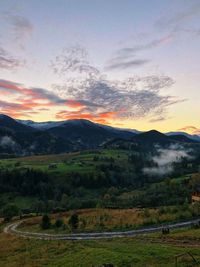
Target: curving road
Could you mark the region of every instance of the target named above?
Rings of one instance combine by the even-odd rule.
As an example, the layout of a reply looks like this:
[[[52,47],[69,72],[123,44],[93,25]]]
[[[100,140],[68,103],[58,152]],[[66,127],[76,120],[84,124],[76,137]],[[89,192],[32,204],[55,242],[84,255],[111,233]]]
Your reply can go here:
[[[17,229],[19,225],[23,222],[23,220],[11,224],[5,227],[4,229],[4,233],[8,233],[17,235],[22,237],[39,239],[46,240],[84,240],[95,239],[108,238],[133,237],[137,235],[146,234],[156,232],[158,232],[162,230],[163,226],[158,226],[146,228],[144,228],[136,230],[125,231],[105,232],[81,233],[65,234],[49,234],[32,232],[22,231]],[[170,229],[174,229],[183,228],[189,226],[193,223],[195,223],[199,221],[200,220],[191,220],[189,221],[169,224],[166,226]]]

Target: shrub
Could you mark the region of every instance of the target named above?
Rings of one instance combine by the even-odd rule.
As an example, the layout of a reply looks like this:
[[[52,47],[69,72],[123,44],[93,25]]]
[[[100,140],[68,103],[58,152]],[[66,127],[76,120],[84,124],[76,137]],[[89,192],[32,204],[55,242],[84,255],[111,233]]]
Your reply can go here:
[[[70,226],[72,230],[74,230],[78,228],[79,220],[78,214],[74,213],[74,215],[73,213],[69,219],[68,223]]]
[[[51,225],[51,222],[49,217],[46,213],[44,216],[43,214],[41,225],[42,229],[49,229]]]
[[[19,214],[19,210],[17,206],[13,204],[9,204],[2,210],[2,214],[5,221],[10,221],[13,217],[18,215]]]
[[[55,227],[58,228],[62,227],[64,223],[62,219],[57,219],[55,222]]]

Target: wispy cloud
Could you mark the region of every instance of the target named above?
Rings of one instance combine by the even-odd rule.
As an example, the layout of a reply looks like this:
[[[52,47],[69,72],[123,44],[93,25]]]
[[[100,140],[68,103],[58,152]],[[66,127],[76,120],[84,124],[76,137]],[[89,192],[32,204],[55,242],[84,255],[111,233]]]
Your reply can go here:
[[[142,54],[143,52],[157,48],[165,45],[177,39],[178,36],[184,33],[192,35],[200,36],[200,29],[194,29],[189,26],[189,22],[194,18],[198,16],[200,12],[200,3],[196,3],[198,4],[187,7],[183,10],[173,14],[172,12],[166,16],[162,17],[156,21],[155,26],[155,31],[151,34],[152,36],[160,34],[161,36],[157,38],[150,37],[152,38],[149,40],[142,40],[136,44],[134,40],[131,45],[124,45],[122,48],[118,49],[108,61],[105,68],[107,70],[118,71],[126,69],[133,69],[137,67],[142,66],[154,60],[153,59],[144,57]],[[163,32],[165,33],[163,36]]]
[[[127,47],[122,48],[120,49],[116,52],[119,56],[124,57],[129,57],[130,55],[134,55],[134,53],[141,51],[152,49],[157,47],[163,44],[165,44],[171,40],[171,35],[168,35],[161,38],[152,40],[152,41],[146,43],[142,43],[135,45]]]
[[[185,8],[185,9],[175,13],[172,16],[171,14],[165,17],[160,18],[156,23],[156,26],[163,29],[170,29],[168,28],[174,29],[180,26],[182,27],[182,25],[190,20],[194,17],[199,15],[200,11],[200,4],[199,2],[196,4]]]
[[[88,52],[83,52],[82,50],[74,55],[74,50],[70,53],[67,49],[67,61],[65,55],[62,59],[62,65],[60,61],[54,60],[53,68],[64,82],[60,84],[54,84],[53,88],[56,93],[64,98],[71,97],[74,99],[80,99],[94,104],[89,106],[87,104],[79,113],[75,112],[62,111],[57,114],[57,118],[65,119],[83,117],[98,120],[105,114],[105,118],[107,121],[117,119],[117,120],[130,119],[139,119],[150,116],[155,117],[158,112],[161,116],[165,113],[169,106],[178,103],[183,100],[169,95],[162,95],[161,91],[164,88],[168,88],[174,84],[174,80],[167,76],[150,76],[140,77],[136,76],[122,80],[111,80],[100,72],[97,68],[93,66],[87,60],[87,71],[83,73],[79,71],[85,63],[85,56]],[[75,78],[70,76],[71,71]],[[94,69],[97,70],[94,75]],[[78,58],[78,54],[80,54],[80,58]],[[70,59],[70,55],[73,57]]]
[[[92,113],[87,111],[87,109],[82,109],[80,113],[80,111],[61,111],[56,114],[56,118],[60,120],[60,119],[64,120],[75,119],[85,119],[93,121],[98,123],[105,124],[109,124],[109,121],[112,120],[118,119],[118,116],[119,112],[108,112]]]
[[[111,59],[107,64],[105,69],[108,70],[122,70],[135,67],[138,67],[150,62],[150,60],[146,59],[138,59],[126,60],[122,59],[124,60],[117,58],[113,58],[115,59]]]
[[[0,91],[5,98],[0,100],[0,112],[16,117],[29,116],[42,109],[48,110],[53,107],[64,107],[67,109],[71,109],[80,110],[86,107],[95,106],[95,104],[87,102],[89,101],[62,98],[50,91],[42,88],[26,88],[21,84],[10,81],[4,80],[0,80]]]
[[[31,35],[33,31],[33,26],[29,19],[17,13],[13,10],[7,11],[6,12],[2,10],[0,13],[0,20],[1,24],[0,33],[1,38],[0,47],[0,69],[11,71],[12,70],[16,71],[20,68],[25,66],[27,62],[23,57],[20,50],[24,50],[26,42]]]
[[[86,75],[90,77],[92,77],[99,74],[99,70],[93,66],[89,64],[88,55],[87,51],[82,47],[80,46],[74,46],[72,47],[68,47],[64,48],[61,52],[55,59],[51,61],[51,67],[54,72],[60,76],[67,76],[72,73],[81,74]]]
[[[159,116],[157,117],[156,117],[152,119],[149,120],[150,123],[155,123],[165,121],[167,118],[164,116]]]
[[[200,128],[198,128],[194,126],[188,125],[190,126],[186,126],[182,128],[178,129],[178,131],[185,131],[195,135],[200,135]]]
[[[200,34],[200,28],[193,28],[195,27],[189,23],[194,19],[197,19],[200,13],[200,4],[198,1],[196,4],[192,4],[192,0],[189,4],[189,6],[185,5],[184,9],[173,13],[170,10],[170,14],[165,15],[167,16],[163,16],[158,20],[157,20],[155,24],[156,28],[163,32],[164,31],[168,32],[171,37],[171,39],[175,39],[179,36],[183,34],[186,34],[195,36],[199,36]]]
[[[13,40],[20,48],[24,48],[24,44],[31,35],[33,32],[34,27],[30,20],[28,18],[12,12],[5,12],[3,16],[4,19],[7,23],[10,29],[10,35]]]
[[[160,94],[160,89],[173,85],[173,80],[165,76],[148,76],[146,77],[136,77],[120,81],[119,80],[97,79],[86,79],[77,86],[74,84],[66,84],[65,86],[55,85],[54,92],[41,88],[37,88],[33,87],[29,88],[25,87],[21,84],[5,80],[0,80],[0,91],[4,97],[0,100],[0,112],[16,117],[20,117],[31,116],[37,112],[45,111],[56,107],[60,111],[55,111],[57,119],[83,118],[92,120],[101,123],[108,123],[113,120],[134,119],[140,119],[146,117],[157,117],[157,113],[164,114],[169,106],[182,101],[172,96],[164,96]],[[72,90],[74,85],[77,90]]]
[[[168,35],[161,38],[152,40],[151,41],[137,44],[133,44],[128,46],[123,47],[117,50],[111,58],[106,64],[105,70],[120,70],[142,66],[150,62],[152,60],[144,58],[140,55],[139,57],[138,53],[147,50],[153,49],[162,45],[165,44],[170,41],[172,37],[171,35]]]
[[[0,90],[7,98],[1,99],[0,106],[1,112],[18,117],[27,116],[31,116],[36,112],[43,110],[55,108],[55,115],[57,119],[84,118],[103,123],[108,123],[114,120],[137,119],[149,118],[152,120],[158,120],[159,113],[159,120],[164,120],[169,106],[176,104],[183,100],[167,94],[162,95],[162,90],[172,86],[174,84],[174,80],[167,76],[146,76],[142,77],[136,76],[120,80],[112,80],[107,77],[97,68],[90,64],[88,53],[82,48],[78,46],[64,49],[51,63],[52,70],[59,76],[61,83],[52,85],[52,91],[42,88],[32,87],[28,88],[21,84],[5,80],[0,80]],[[138,61],[134,64],[140,64]]]
[[[25,65],[25,61],[18,58],[13,57],[10,53],[1,47],[0,48],[0,69],[12,70],[16,70],[16,69]]]

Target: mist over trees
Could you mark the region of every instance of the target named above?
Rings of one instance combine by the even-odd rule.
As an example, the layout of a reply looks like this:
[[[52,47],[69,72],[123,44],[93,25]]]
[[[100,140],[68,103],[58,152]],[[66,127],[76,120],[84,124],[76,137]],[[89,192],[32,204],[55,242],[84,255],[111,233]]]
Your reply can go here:
[[[68,210],[75,210],[81,208],[108,207],[116,208],[139,207],[148,207],[166,205],[177,205],[185,203],[185,201],[190,202],[191,193],[198,184],[198,175],[179,182],[170,179],[193,173],[198,172],[198,166],[200,161],[200,157],[198,152],[193,151],[193,157],[190,156],[190,151],[184,152],[180,151],[177,158],[177,152],[169,160],[167,157],[172,155],[174,148],[170,150],[168,146],[161,150],[156,147],[143,151],[138,147],[136,151],[133,145],[132,149],[129,148],[126,153],[127,158],[124,165],[120,164],[120,152],[118,157],[106,156],[102,156],[100,152],[96,153],[92,160],[94,167],[94,171],[90,172],[80,172],[76,171],[65,173],[57,173],[37,170],[29,168],[21,168],[20,163],[16,162],[16,168],[10,170],[1,168],[0,171],[0,206],[1,214],[5,214],[3,210],[8,202],[7,198],[10,198],[9,203],[17,197],[33,198],[32,204],[25,209],[22,209],[22,213],[36,212],[38,214],[45,212],[58,212]],[[158,160],[162,161],[162,166],[170,166],[170,172],[162,173],[157,172],[154,176],[151,172],[143,171],[145,169],[159,168],[159,164]],[[8,218],[14,216],[16,213],[12,216],[8,214]],[[131,192],[137,190],[137,194]]]

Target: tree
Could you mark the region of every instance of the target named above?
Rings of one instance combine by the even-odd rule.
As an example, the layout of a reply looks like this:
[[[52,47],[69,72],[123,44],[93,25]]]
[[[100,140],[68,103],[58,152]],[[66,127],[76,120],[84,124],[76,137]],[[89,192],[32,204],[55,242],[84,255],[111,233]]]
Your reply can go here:
[[[44,216],[43,214],[42,221],[41,225],[42,229],[49,229],[51,225],[51,222],[49,217],[46,213]]]
[[[62,227],[64,223],[62,219],[58,218],[55,223],[55,227],[58,228]]]
[[[34,202],[31,207],[34,212],[36,212],[37,216],[40,212],[45,212],[46,208],[46,206],[44,202],[45,201],[38,200],[34,201]]]
[[[73,213],[69,219],[69,222],[68,223],[70,226],[72,230],[74,230],[78,228],[79,220],[79,218],[77,214],[75,212],[74,215]]]
[[[13,217],[18,215],[19,214],[19,210],[17,206],[13,204],[9,204],[2,210],[2,214],[3,216],[5,221],[10,221]]]
[[[67,209],[69,204],[69,198],[67,194],[62,194],[61,203],[62,208],[63,208]]]

